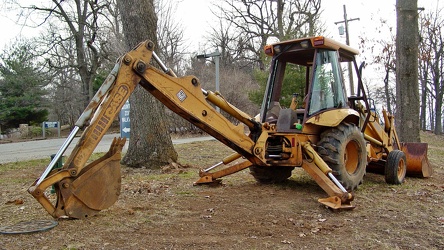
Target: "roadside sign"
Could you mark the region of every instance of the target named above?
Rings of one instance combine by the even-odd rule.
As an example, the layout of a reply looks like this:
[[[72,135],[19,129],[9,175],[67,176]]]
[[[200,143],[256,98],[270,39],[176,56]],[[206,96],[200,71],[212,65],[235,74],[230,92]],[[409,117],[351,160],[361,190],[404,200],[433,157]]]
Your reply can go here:
[[[58,128],[59,126],[59,122],[51,122],[48,121],[44,122],[44,127],[47,128]]]
[[[60,122],[56,121],[46,121],[42,123],[42,132],[43,138],[46,138],[46,129],[49,128],[57,128],[58,132],[58,136],[60,139],[60,133],[61,129]]]
[[[120,133],[122,138],[130,138],[130,115],[129,117],[130,111],[130,104],[128,99],[125,104],[123,106],[119,114],[120,124]]]

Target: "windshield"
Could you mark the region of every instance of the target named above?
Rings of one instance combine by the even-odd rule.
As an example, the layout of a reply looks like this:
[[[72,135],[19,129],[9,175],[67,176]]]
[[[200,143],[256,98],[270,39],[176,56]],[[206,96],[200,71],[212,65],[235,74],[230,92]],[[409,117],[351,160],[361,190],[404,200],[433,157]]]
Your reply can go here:
[[[321,110],[331,108],[340,108],[346,106],[346,96],[344,88],[343,89],[341,70],[338,61],[338,55],[336,51],[324,50],[319,50],[316,54],[315,63],[309,108],[309,115],[313,114]]]

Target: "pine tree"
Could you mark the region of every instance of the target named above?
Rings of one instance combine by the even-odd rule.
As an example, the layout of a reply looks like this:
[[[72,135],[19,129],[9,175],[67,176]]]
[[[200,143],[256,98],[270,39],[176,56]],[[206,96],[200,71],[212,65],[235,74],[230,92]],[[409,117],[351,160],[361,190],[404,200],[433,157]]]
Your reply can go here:
[[[44,74],[41,73],[36,65],[34,56],[29,52],[31,47],[29,43],[19,43],[0,55],[1,60],[0,65],[0,124],[2,131],[6,129],[18,127],[19,124],[28,124],[32,125],[40,123],[47,119],[48,112],[45,106],[46,102],[45,97],[47,93],[45,89],[47,82],[44,78]]]

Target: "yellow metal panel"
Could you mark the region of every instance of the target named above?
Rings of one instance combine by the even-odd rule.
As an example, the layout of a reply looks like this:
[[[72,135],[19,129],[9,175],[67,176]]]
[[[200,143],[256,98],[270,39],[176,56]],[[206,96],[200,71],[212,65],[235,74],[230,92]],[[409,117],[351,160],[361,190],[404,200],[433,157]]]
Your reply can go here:
[[[330,110],[313,116],[309,118],[305,123],[318,125],[320,126],[335,127],[339,125],[346,117],[350,116],[354,116],[359,117],[359,113],[356,111],[352,109],[346,108],[348,109],[340,109]]]

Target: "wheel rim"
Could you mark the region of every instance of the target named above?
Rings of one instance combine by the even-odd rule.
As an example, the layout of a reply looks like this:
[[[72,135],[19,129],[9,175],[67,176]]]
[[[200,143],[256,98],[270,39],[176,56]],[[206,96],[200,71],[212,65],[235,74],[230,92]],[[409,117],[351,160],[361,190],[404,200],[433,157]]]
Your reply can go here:
[[[398,163],[397,171],[398,179],[401,180],[403,179],[406,173],[406,170],[405,163],[404,159],[401,158]]]
[[[347,145],[345,150],[344,157],[344,162],[346,170],[349,174],[354,174],[356,171],[358,167],[359,161],[359,147],[358,143],[354,141],[350,141]]]

